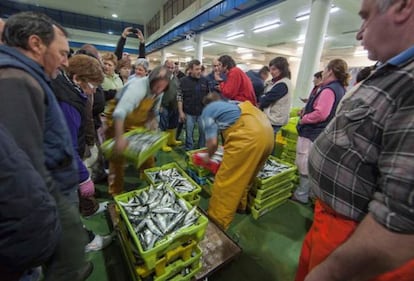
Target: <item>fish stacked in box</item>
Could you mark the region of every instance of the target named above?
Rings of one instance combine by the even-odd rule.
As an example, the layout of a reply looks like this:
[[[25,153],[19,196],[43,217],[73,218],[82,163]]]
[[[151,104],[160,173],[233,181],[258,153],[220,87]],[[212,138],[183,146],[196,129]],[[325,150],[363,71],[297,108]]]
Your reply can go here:
[[[145,177],[150,184],[166,183],[176,192],[178,196],[189,202],[194,206],[197,206],[200,200],[199,194],[201,190],[201,187],[182,169],[175,163],[170,163],[162,166],[148,169],[147,168],[144,172]]]
[[[147,130],[140,128],[129,132],[124,134],[124,137],[128,140],[128,145],[123,154],[124,157],[138,167],[146,160],[153,155],[165,144],[167,140],[168,134],[164,132],[156,132]],[[102,149],[104,154],[106,158],[111,158],[114,145],[115,144],[114,139],[109,139],[102,144]]]
[[[297,177],[296,172],[297,170],[295,166],[289,163],[280,160],[270,155],[265,164],[258,174],[254,184],[249,193],[248,202],[248,206],[254,218],[257,219],[269,211],[284,203],[291,196],[295,183]]]
[[[190,280],[201,268],[200,263],[201,253],[198,244],[203,238],[209,220],[194,207],[179,197],[165,182],[142,190],[137,190],[116,196],[115,201],[121,216],[121,222],[124,226],[123,238],[121,242],[127,250],[129,262],[134,265],[137,280],[153,280],[157,281],[168,280]]]

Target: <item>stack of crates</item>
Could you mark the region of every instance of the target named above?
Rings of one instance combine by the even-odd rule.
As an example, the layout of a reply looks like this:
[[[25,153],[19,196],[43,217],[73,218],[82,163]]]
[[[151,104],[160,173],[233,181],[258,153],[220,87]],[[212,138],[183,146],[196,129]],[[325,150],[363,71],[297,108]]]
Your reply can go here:
[[[199,149],[190,151],[187,152],[187,172],[193,180],[197,183],[205,190],[207,194],[211,195],[212,188],[214,180],[214,175],[212,172],[205,168],[199,166],[193,163],[192,159],[193,159],[192,155],[195,153],[201,152],[205,152],[206,150],[204,147],[203,149]]]
[[[257,219],[271,210],[286,202],[288,198],[292,196],[292,190],[295,186],[295,182],[297,179],[296,171],[297,172],[296,166],[280,160],[273,156],[269,156],[269,160],[275,161],[276,163],[284,165],[288,167],[287,169],[272,176],[262,179],[256,178],[255,183],[251,189],[248,196],[248,207],[254,219]]]
[[[148,187],[144,189],[136,190],[122,194],[115,197],[116,209],[120,214],[120,219],[118,223],[118,230],[121,246],[131,272],[133,281],[143,281],[147,280],[160,281],[168,280],[181,281],[190,281],[201,270],[202,264],[201,260],[202,252],[199,246],[199,242],[203,240],[207,228],[208,220],[202,213],[196,210],[198,217],[197,221],[192,225],[181,229],[168,235],[156,243],[153,248],[144,250],[139,235],[137,235],[133,226],[130,222],[129,218],[122,205],[143,191],[148,191]],[[193,207],[186,201],[188,210]]]
[[[286,162],[290,163],[294,165],[295,164],[296,154],[296,148],[298,136],[298,132],[297,131],[296,126],[299,120],[299,117],[291,117],[289,120],[288,124],[286,125],[281,128],[281,132],[283,139],[284,142],[283,151],[280,156],[280,160],[281,159]]]
[[[177,163],[173,162],[174,163],[169,163],[164,165],[160,167],[151,168],[144,171],[144,176],[146,180],[149,184],[156,185],[163,182],[161,181],[154,181],[150,174],[156,172],[165,171],[169,170],[174,169],[179,173],[181,177],[185,178],[194,188],[194,190],[189,192],[183,193],[179,193],[174,190],[178,196],[182,198],[188,202],[193,206],[198,206],[199,202],[200,202],[200,198],[199,194],[202,189],[200,185],[195,182]],[[168,184],[170,182],[165,182]]]

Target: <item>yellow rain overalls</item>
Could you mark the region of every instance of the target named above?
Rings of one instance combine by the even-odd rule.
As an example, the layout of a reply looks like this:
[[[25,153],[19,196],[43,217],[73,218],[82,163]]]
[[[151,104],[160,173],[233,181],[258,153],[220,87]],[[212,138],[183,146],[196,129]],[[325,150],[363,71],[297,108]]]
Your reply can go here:
[[[153,107],[156,100],[154,97],[145,97],[140,103],[138,107],[133,110],[126,118],[124,122],[124,126],[125,132],[135,129],[139,127],[145,127],[146,122],[148,121],[148,117]],[[114,196],[119,194],[123,192],[124,180],[124,173],[125,159],[122,157],[117,157],[109,160],[108,192],[110,195]],[[111,112],[107,121],[108,126],[107,135],[106,134],[107,139],[114,137],[114,130],[112,116]],[[146,169],[154,166],[155,160],[153,156],[151,156],[141,165],[140,170]],[[108,111],[114,111],[115,107],[114,101],[111,101],[112,104],[108,104]]]
[[[209,202],[208,215],[221,227],[226,230],[232,221],[237,210],[246,210],[247,204],[247,196],[250,188],[257,174],[264,164],[266,160],[273,150],[274,140],[274,135],[272,127],[266,115],[261,111],[249,102],[244,102],[239,105],[241,112],[240,118],[230,127],[223,131],[224,140],[224,153],[221,165],[216,175],[211,197]]]

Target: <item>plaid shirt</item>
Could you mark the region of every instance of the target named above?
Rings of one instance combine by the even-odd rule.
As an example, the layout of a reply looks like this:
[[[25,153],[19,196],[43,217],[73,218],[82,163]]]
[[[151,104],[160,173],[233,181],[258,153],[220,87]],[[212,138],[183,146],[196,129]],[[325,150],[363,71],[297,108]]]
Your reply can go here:
[[[342,105],[336,116],[316,140],[309,156],[309,174],[312,188],[318,198],[331,207],[337,212],[356,221],[361,221],[369,211],[379,223],[393,231],[404,233],[414,233],[414,47],[395,58],[383,65],[361,84],[352,95],[342,101]]]

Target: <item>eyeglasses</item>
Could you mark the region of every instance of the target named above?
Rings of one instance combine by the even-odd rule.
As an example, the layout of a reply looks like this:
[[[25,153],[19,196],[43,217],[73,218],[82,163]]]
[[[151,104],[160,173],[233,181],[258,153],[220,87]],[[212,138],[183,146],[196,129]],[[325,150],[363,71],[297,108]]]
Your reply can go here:
[[[97,88],[99,86],[96,86],[89,82],[87,82],[88,87],[92,90]]]

